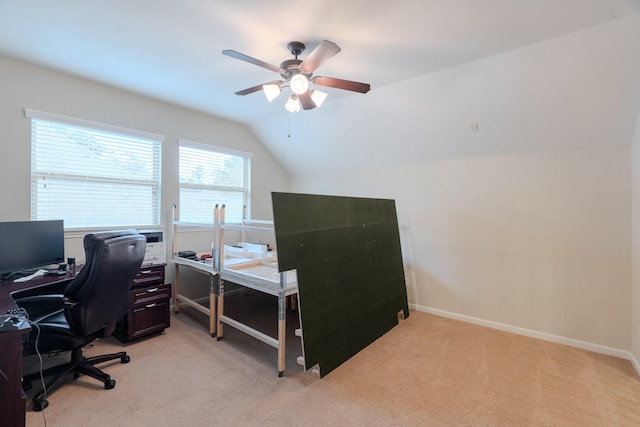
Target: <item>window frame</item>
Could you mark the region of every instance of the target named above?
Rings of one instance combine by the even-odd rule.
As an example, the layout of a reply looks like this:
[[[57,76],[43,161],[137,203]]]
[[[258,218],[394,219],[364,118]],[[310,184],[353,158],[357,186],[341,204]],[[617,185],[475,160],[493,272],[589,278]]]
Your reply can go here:
[[[133,179],[125,174],[118,177],[114,176],[106,176],[98,177],[84,176],[80,167],[71,173],[67,171],[62,175],[67,182],[86,183],[90,182],[111,185],[151,186],[149,203],[147,204],[148,218],[152,223],[140,220],[140,223],[133,223],[115,222],[111,224],[73,224],[64,217],[67,213],[62,212],[63,218],[54,219],[65,219],[65,230],[75,231],[90,230],[101,230],[119,228],[161,228],[162,220],[161,210],[162,202],[162,147],[165,137],[157,134],[81,119],[25,108],[25,116],[31,120],[31,153],[30,176],[31,182],[30,189],[31,197],[30,216],[31,220],[52,219],[47,216],[38,217],[38,204],[43,202],[38,200],[37,187],[39,178],[57,175],[49,171],[41,171],[35,170],[36,156],[34,120],[39,121],[49,122],[56,126],[71,126],[80,132],[85,132],[89,139],[97,133],[105,136],[135,140],[143,144],[148,142],[152,161],[150,168],[151,179],[147,178]],[[67,166],[73,162],[64,164]]]
[[[184,211],[183,189],[199,189],[223,192],[227,191],[232,192],[242,192],[243,204],[242,212],[232,212],[227,205],[225,222],[239,222],[244,219],[251,218],[251,185],[252,163],[253,153],[218,146],[189,140],[181,138],[178,141],[178,161],[179,211],[181,221],[191,222],[205,224],[213,224],[213,207],[216,204],[221,205],[222,201],[212,201],[212,208],[210,213],[206,215],[207,220],[190,221]],[[181,179],[181,147],[204,151],[216,155],[240,157],[243,162],[243,169],[242,173],[243,187],[220,185],[197,184],[186,182]]]

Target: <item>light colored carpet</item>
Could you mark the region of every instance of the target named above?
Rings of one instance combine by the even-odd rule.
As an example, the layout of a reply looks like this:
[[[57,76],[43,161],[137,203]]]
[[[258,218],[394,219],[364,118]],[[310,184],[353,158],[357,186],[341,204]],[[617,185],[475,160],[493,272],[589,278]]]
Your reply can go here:
[[[124,346],[112,338],[102,340],[84,352],[89,355],[126,350],[131,356],[130,364],[108,363],[104,369],[118,382],[113,390],[104,390],[101,383],[84,376],[64,386],[49,397],[50,406],[43,412],[49,426],[426,426],[640,426],[640,380],[628,361],[414,311],[411,316],[381,338],[322,379],[295,364],[295,358],[302,353],[299,339],[292,337],[293,326],[289,328],[287,370],[282,378],[277,377],[277,350],[229,327],[225,327],[225,337],[220,342],[209,336],[207,319],[198,312],[185,308],[179,315],[172,315],[172,326],[163,334]],[[44,426],[43,413],[33,411],[28,401],[27,427]]]

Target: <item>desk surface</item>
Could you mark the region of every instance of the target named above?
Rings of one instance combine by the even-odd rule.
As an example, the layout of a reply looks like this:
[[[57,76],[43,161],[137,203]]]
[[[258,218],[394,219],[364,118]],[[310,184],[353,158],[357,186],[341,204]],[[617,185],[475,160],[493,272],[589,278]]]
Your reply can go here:
[[[14,294],[19,293],[24,295],[30,293],[27,291],[35,290],[42,287],[56,286],[60,286],[61,290],[70,280],[74,278],[76,273],[72,272],[68,272],[66,275],[54,276],[39,276],[26,282],[0,281],[0,314],[5,314],[8,310],[18,308],[14,300]],[[77,266],[75,272],[79,271]]]

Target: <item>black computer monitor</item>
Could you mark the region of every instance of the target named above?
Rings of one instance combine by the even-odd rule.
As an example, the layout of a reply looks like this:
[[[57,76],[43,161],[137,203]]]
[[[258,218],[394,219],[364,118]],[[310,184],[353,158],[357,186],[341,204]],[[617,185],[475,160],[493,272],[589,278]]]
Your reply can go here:
[[[39,268],[64,262],[64,225],[63,220],[47,220],[39,221],[0,222],[0,275],[5,276],[17,273],[29,274],[31,270],[35,270]]]

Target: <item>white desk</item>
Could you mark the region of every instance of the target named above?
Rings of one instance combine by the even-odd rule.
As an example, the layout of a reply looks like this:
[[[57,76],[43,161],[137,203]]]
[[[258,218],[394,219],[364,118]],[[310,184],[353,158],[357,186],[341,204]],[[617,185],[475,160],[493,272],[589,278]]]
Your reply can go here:
[[[183,225],[191,226],[203,224],[189,224],[177,222],[174,211],[173,255],[172,260],[175,266],[174,310],[178,314],[181,304],[185,304],[203,313],[209,317],[211,335],[220,340],[223,336],[223,324],[233,327],[265,343],[278,349],[278,373],[281,377],[285,369],[285,350],[287,297],[291,297],[293,303],[297,309],[297,277],[295,271],[278,273],[276,258],[269,253],[245,258],[232,253],[235,248],[227,247],[229,254],[225,257],[224,229],[233,229],[241,231],[268,231],[273,229],[265,227],[267,221],[256,221],[260,226],[248,226],[244,224],[224,224],[224,207],[214,211],[214,226],[203,225],[212,230],[215,259],[209,258],[204,262],[178,257],[177,245],[178,226]],[[265,334],[224,313],[225,281],[230,283],[278,297],[278,328],[277,339]],[[209,303],[208,307],[183,294],[184,283],[180,272],[184,269],[191,269],[209,276]]]

